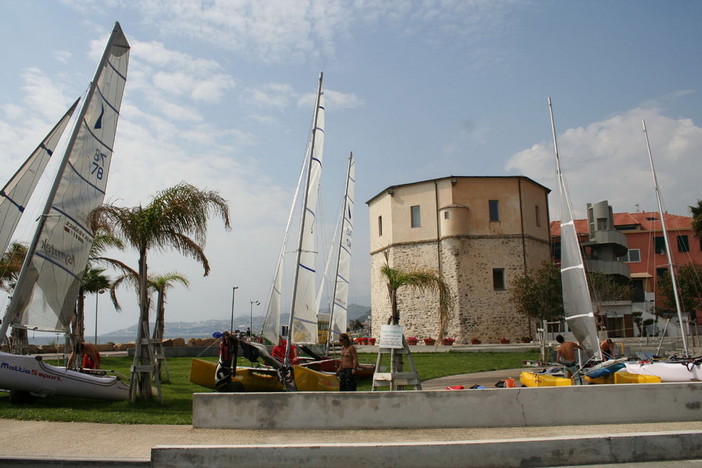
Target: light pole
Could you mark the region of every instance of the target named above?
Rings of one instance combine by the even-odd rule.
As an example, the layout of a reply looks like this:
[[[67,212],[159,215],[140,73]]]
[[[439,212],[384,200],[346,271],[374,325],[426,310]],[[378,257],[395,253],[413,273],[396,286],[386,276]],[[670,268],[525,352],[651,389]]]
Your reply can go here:
[[[98,342],[97,338],[98,318],[98,304],[99,294],[103,294],[105,291],[103,288],[96,293],[95,315],[95,325],[94,342],[97,346]]]
[[[230,332],[233,332],[233,325],[234,311],[235,297],[235,293],[238,288],[238,286],[233,286],[232,299],[231,313],[230,328]]]
[[[251,300],[250,303],[250,326],[249,330],[252,334],[253,332],[253,305],[260,305],[260,302],[256,300]]]

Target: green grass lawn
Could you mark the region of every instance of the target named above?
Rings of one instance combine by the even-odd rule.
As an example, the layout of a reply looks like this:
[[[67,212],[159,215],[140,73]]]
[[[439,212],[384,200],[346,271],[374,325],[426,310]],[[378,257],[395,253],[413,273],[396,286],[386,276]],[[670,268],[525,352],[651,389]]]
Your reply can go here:
[[[189,382],[189,375],[192,358],[169,358],[167,362],[171,381],[162,384],[163,404],[156,401],[131,403],[124,401],[118,402],[62,397],[41,398],[29,405],[11,405],[8,392],[0,392],[0,418],[25,420],[68,421],[131,424],[192,424],[192,394],[198,392],[209,392],[210,390]],[[520,367],[523,359],[538,359],[538,351],[514,353],[413,353],[412,356],[422,381],[450,375]],[[129,370],[133,359],[126,357],[105,356],[101,361],[103,369],[112,369],[129,381]],[[377,354],[359,354],[360,362],[376,363]],[[371,390],[371,382],[370,379],[359,382],[359,390]],[[249,362],[240,358],[239,365],[248,366]],[[215,362],[217,358],[203,358]]]

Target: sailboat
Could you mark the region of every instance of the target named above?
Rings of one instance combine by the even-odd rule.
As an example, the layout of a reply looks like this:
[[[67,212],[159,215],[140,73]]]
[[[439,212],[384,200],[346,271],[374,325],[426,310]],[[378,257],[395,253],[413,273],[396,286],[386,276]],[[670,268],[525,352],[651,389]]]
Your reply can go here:
[[[660,189],[658,183],[647,131],[645,121],[642,121],[643,130],[657,202],[668,265],[668,273],[671,279],[684,352],[684,358],[674,360],[626,362],[626,371],[634,374],[656,376],[664,382],[683,382],[693,380],[702,380],[702,366],[699,359],[695,360],[690,358],[687,342],[687,335],[684,329],[684,324],[674,266],[665,221],[665,216]]]
[[[0,193],[0,252],[5,252],[29,201],[69,122],[80,100],[78,98],[32,153],[2,189]]]
[[[575,226],[572,205],[561,167],[556,132],[555,123],[551,99],[549,97],[548,102],[550,115],[556,167],[561,205],[561,273],[563,298],[565,318],[569,328],[588,357],[601,360],[600,349],[594,317],[594,308],[590,297],[582,254]],[[539,378],[539,374],[532,372],[523,372],[519,379],[523,384],[529,386],[540,386],[569,385],[570,379],[559,380]]]
[[[0,339],[5,339],[9,327],[33,330],[68,333],[80,284],[94,235],[85,222],[89,213],[103,202],[108,178],[120,108],[126,80],[130,47],[119,24],[115,24],[102,58],[84,100],[60,163],[46,201],[0,329]],[[45,395],[58,394],[113,399],[128,399],[128,387],[116,377],[90,375],[44,364],[34,357],[0,353],[0,388]]]
[[[292,305],[288,326],[288,334],[282,363],[276,361],[261,343],[247,343],[241,345],[256,348],[255,352],[270,368],[237,368],[236,375],[233,380],[241,383],[245,391],[271,391],[270,378],[276,375],[287,390],[314,391],[327,391],[338,390],[338,381],[333,373],[320,372],[297,365],[289,359],[293,344],[317,344],[317,328],[316,259],[316,218],[318,195],[323,158],[325,111],[323,85],[323,74],[320,74],[311,134],[293,203],[286,227],[283,243],[278,260],[261,336],[270,343],[278,343],[282,335],[280,323],[284,258],[300,191],[304,195],[300,217],[300,228],[296,253],[296,260]],[[209,386],[215,367],[206,361],[192,360],[191,381],[204,386]]]

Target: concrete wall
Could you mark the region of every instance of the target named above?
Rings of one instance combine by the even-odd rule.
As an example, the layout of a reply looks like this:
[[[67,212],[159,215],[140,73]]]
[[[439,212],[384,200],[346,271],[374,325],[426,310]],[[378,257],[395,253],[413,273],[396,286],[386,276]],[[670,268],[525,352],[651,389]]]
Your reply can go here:
[[[541,388],[517,388],[447,391],[358,392],[354,393],[312,392],[284,393],[202,393],[193,395],[193,428],[265,429],[384,429],[545,426],[554,425],[611,424],[649,422],[696,421],[702,419],[702,382],[626,385],[608,385]]]
[[[211,468],[241,466],[289,467],[294,466],[334,466],[338,465],[361,466],[443,467],[524,467],[576,465],[584,464],[664,461],[698,458],[702,457],[702,432],[680,433],[673,432],[653,434],[629,434],[606,437],[600,435],[565,438],[528,438],[524,439],[405,443],[371,443],[349,444],[200,446],[163,446],[152,449],[152,467],[180,467],[205,466]]]

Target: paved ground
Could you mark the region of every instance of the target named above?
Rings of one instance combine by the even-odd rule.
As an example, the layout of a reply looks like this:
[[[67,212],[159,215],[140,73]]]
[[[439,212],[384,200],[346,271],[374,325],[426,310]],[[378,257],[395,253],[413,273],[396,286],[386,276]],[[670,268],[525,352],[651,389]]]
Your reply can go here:
[[[152,447],[159,445],[284,444],[329,443],[443,441],[504,439],[588,435],[599,434],[606,435],[666,431],[702,431],[702,422],[680,422],[672,423],[514,428],[485,428],[398,430],[363,430],[329,431],[272,431],[195,429],[191,426],[135,425],[100,424],[5,420],[1,422],[3,429],[3,442],[0,446],[0,464],[7,464],[11,458],[44,457],[44,461],[67,459],[114,460],[125,462],[147,462],[150,458]],[[463,385],[466,389],[475,384],[492,387],[497,381],[512,377],[518,381],[519,369],[498,371],[447,377],[426,382],[422,386],[427,390],[439,390],[451,385]],[[678,463],[665,466],[684,466]]]

